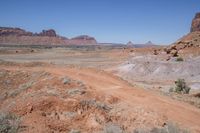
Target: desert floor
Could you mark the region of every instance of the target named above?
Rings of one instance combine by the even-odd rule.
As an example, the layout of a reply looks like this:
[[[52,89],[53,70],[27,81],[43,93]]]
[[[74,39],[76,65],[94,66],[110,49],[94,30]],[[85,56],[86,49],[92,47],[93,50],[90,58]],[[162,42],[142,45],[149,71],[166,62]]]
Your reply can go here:
[[[0,112],[11,112],[20,118],[20,132],[38,133],[49,132],[81,132],[85,133],[90,132],[103,132],[117,130],[114,132],[133,132],[137,130],[142,130],[149,131],[154,128],[161,128],[170,123],[174,123],[182,129],[190,130],[190,132],[200,132],[200,99],[192,95],[200,92],[200,60],[199,56],[188,55],[183,62],[176,62],[174,58],[166,61],[167,55],[162,53],[158,55],[153,55],[154,48],[131,48],[100,46],[91,47],[90,45],[83,47],[68,47],[46,48],[0,47]],[[174,81],[179,78],[184,78],[192,89],[190,95],[184,95],[169,93],[169,89],[174,85]]]

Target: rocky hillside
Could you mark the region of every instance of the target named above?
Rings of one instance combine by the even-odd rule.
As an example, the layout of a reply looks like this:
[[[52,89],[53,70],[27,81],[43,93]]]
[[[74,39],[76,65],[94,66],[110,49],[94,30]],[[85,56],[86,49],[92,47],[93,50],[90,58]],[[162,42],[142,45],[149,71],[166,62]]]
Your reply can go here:
[[[190,33],[189,33],[181,38],[171,45],[164,50],[169,54],[172,54],[174,56],[178,56],[178,53],[182,50],[193,48],[200,48],[200,13],[196,13],[196,14],[193,20],[192,21]]]
[[[0,27],[0,44],[5,44],[9,45],[10,44],[14,44],[33,45],[69,45],[90,44],[95,44],[97,43],[95,38],[85,35],[80,36],[70,39],[57,35],[55,30],[51,29],[47,30],[42,30],[42,32],[38,33],[28,32],[30,31],[25,31],[24,29],[16,28],[4,27]]]

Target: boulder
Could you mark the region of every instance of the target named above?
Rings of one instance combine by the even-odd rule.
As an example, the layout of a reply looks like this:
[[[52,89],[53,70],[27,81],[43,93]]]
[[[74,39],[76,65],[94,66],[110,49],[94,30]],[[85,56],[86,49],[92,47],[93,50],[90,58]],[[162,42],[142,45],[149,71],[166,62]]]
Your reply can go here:
[[[173,49],[172,49],[170,53],[172,56],[173,57],[177,57],[178,55],[178,51]]]

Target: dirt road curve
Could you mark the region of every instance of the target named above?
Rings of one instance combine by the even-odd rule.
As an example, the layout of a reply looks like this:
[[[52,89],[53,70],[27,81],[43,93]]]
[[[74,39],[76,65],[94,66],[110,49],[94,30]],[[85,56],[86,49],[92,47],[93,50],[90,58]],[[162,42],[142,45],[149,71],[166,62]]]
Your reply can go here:
[[[74,79],[79,80],[80,80],[93,89],[94,89],[98,92],[105,93],[105,95],[112,95],[119,98],[121,101],[127,104],[132,108],[138,106],[142,107],[146,110],[152,110],[167,118],[167,120],[172,121],[179,123],[182,127],[187,128],[189,128],[196,132],[200,132],[200,110],[186,103],[176,101],[164,96],[162,96],[153,92],[129,85],[126,81],[124,81],[117,77],[112,75],[112,74],[102,71],[93,69],[86,68],[52,67],[33,67],[35,68],[27,67],[23,68],[9,67],[5,68],[1,66],[0,68],[9,69],[15,69],[33,71],[43,70],[49,72],[53,74],[64,76],[66,75]]]

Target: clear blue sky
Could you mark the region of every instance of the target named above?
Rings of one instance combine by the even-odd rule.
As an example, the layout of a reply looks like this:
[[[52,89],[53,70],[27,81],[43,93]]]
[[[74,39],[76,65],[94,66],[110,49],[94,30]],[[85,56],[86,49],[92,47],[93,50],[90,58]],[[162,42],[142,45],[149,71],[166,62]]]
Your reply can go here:
[[[82,34],[87,34],[95,37],[100,42],[114,42],[125,43],[129,41],[129,40],[135,43],[142,43],[150,40],[155,43],[162,44],[167,44],[173,42],[185,34],[189,32],[192,18],[193,18],[196,12],[200,11],[200,0],[0,0],[0,26],[6,26],[19,27],[34,32],[38,32],[44,29],[52,28],[56,30],[58,34],[68,37],[71,37]]]

